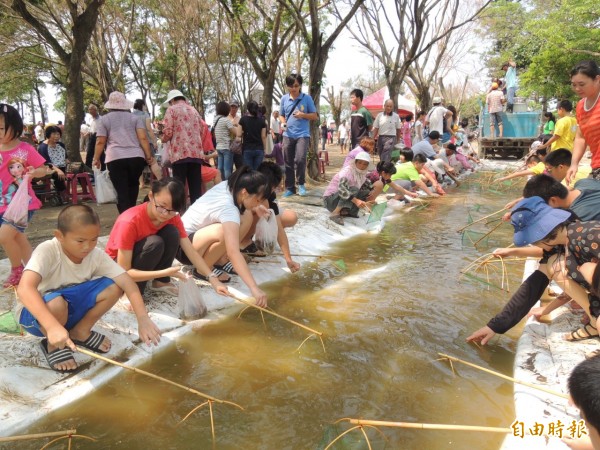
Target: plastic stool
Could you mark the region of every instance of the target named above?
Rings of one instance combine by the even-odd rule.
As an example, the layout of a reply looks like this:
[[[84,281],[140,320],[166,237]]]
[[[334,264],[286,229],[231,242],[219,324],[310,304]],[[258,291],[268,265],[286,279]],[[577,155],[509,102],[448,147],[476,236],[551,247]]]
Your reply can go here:
[[[319,158],[319,173],[323,175],[325,174],[325,168],[326,162],[324,158]]]
[[[71,196],[72,202],[73,204],[77,204],[79,199],[80,201],[87,200],[96,201],[96,199],[89,175],[87,172],[75,174],[67,174],[67,194]],[[78,184],[81,184],[82,191],[80,194],[78,191]]]
[[[324,163],[327,165],[329,165],[328,151],[326,150],[321,150],[323,151],[319,151],[319,155],[318,155],[320,159],[322,158],[322,154],[324,154]]]

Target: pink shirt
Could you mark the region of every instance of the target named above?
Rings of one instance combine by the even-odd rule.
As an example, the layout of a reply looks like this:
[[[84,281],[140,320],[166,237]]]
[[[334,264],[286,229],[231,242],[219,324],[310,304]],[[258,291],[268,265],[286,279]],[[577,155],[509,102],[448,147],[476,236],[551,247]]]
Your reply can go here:
[[[192,158],[201,159],[203,148],[202,141],[206,128],[198,112],[192,106],[181,100],[179,100],[168,108],[165,114],[164,121],[163,142],[169,142],[169,149],[170,159],[173,163],[186,158]]]
[[[45,164],[45,159],[29,144],[22,142],[12,150],[0,152],[0,214],[4,213],[18,187],[22,174],[27,171],[27,167],[32,167],[37,168]],[[30,184],[28,191],[31,198],[28,210],[37,210],[42,206],[41,202],[36,196]],[[19,164],[24,169],[19,171],[17,178],[9,173],[9,166]]]
[[[504,96],[502,91],[496,89],[491,91],[486,98],[486,102],[488,106],[488,112],[492,113],[503,112],[503,105],[502,101],[504,100]]]

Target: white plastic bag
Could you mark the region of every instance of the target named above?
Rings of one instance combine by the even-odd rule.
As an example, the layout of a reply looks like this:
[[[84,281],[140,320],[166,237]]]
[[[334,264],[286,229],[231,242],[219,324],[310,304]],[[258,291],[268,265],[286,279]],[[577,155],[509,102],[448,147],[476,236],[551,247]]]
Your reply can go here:
[[[267,254],[272,254],[275,248],[275,245],[277,241],[278,228],[276,216],[273,210],[271,208],[269,217],[262,217],[257,223],[255,233],[255,243],[258,249]]]
[[[103,171],[103,172],[96,168],[93,168],[94,173],[96,196],[97,204],[114,203],[117,201],[117,194],[113,185],[109,177],[109,171],[107,170]]]
[[[264,150],[265,154],[270,155],[272,154],[274,145],[272,137],[270,133],[267,133],[266,142],[266,146]]]
[[[9,204],[3,215],[4,220],[18,227],[27,227],[28,223],[28,209],[31,198],[28,191],[30,183],[30,176],[26,173],[22,179]]]
[[[179,316],[182,320],[190,321],[199,319],[203,317],[207,314],[207,308],[203,300],[199,289],[192,278],[188,278],[179,282],[179,288],[178,302]]]

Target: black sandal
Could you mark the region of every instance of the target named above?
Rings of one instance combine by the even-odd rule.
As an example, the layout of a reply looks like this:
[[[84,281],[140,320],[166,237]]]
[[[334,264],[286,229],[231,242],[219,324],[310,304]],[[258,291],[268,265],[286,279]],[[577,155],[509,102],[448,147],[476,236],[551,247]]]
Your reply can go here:
[[[223,265],[219,265],[215,264],[214,269],[220,270],[230,275],[238,275],[235,271],[231,262],[227,262],[227,263]]]
[[[222,280],[218,279],[219,276],[225,273],[224,271],[216,268],[212,270],[212,275],[213,275],[222,283],[228,283],[231,281],[231,277],[226,280]],[[204,275],[200,273],[195,269],[193,269],[192,274],[192,276],[196,279],[204,281],[209,282],[209,277]]]
[[[248,245],[248,246],[241,250],[241,253],[256,257],[265,257],[266,253],[258,249],[258,248],[254,242]]]

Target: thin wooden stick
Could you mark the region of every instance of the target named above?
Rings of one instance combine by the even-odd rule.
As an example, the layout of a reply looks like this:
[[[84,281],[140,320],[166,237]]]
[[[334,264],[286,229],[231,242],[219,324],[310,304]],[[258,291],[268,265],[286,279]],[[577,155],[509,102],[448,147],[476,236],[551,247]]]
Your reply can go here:
[[[377,427],[379,426],[386,427],[439,430],[460,431],[478,431],[500,433],[513,433],[511,428],[490,427],[480,426],[460,425],[438,424],[403,422],[382,421],[376,420],[355,419],[351,418],[339,419],[336,423],[344,420],[353,425],[359,426],[370,426]]]
[[[523,381],[517,380],[516,379],[494,371],[485,368],[477,365],[446,354],[439,353],[437,354],[443,358],[441,359],[447,359],[450,361],[459,362],[466,365],[480,370],[506,380],[548,393],[565,399],[569,399],[568,395],[531,383]]]
[[[156,375],[138,368],[134,367],[118,362],[95,353],[81,347],[76,347],[76,350],[81,353],[103,361],[149,377],[169,384],[214,402],[221,404],[228,404],[236,407],[243,411],[244,408],[233,402],[219,399],[189,387]]]
[[[472,245],[474,245],[474,247],[476,247],[478,243],[482,241],[483,239],[487,237],[491,234],[505,222],[501,222],[496,225],[496,226],[486,233]]]
[[[73,435],[77,432],[76,428],[71,430],[42,433],[21,435],[4,437],[0,437],[0,443],[25,440],[39,439],[53,437],[58,437],[58,436],[62,437],[72,435]]]
[[[246,299],[234,294],[230,291],[230,296],[236,300],[247,305],[251,307],[272,315],[306,330],[319,336],[323,336],[323,333],[281,315],[273,311],[259,306],[251,302],[251,300],[256,300],[250,296]]]
[[[363,426],[361,426],[360,429],[367,443],[368,447],[369,450],[372,450],[372,447],[368,437],[365,431]]]
[[[508,209],[506,208],[502,208],[502,209],[492,213],[468,224],[465,226],[457,230],[457,232],[460,232],[473,225],[474,224],[481,222],[493,216],[506,210]]]
[[[70,449],[71,448],[72,438],[77,437],[90,440],[96,442],[97,442],[97,440],[88,436],[83,435],[71,434],[73,435],[64,436],[54,439],[43,446],[40,450],[44,450],[48,448],[54,443],[60,440],[65,439],[69,439],[68,449]]]

